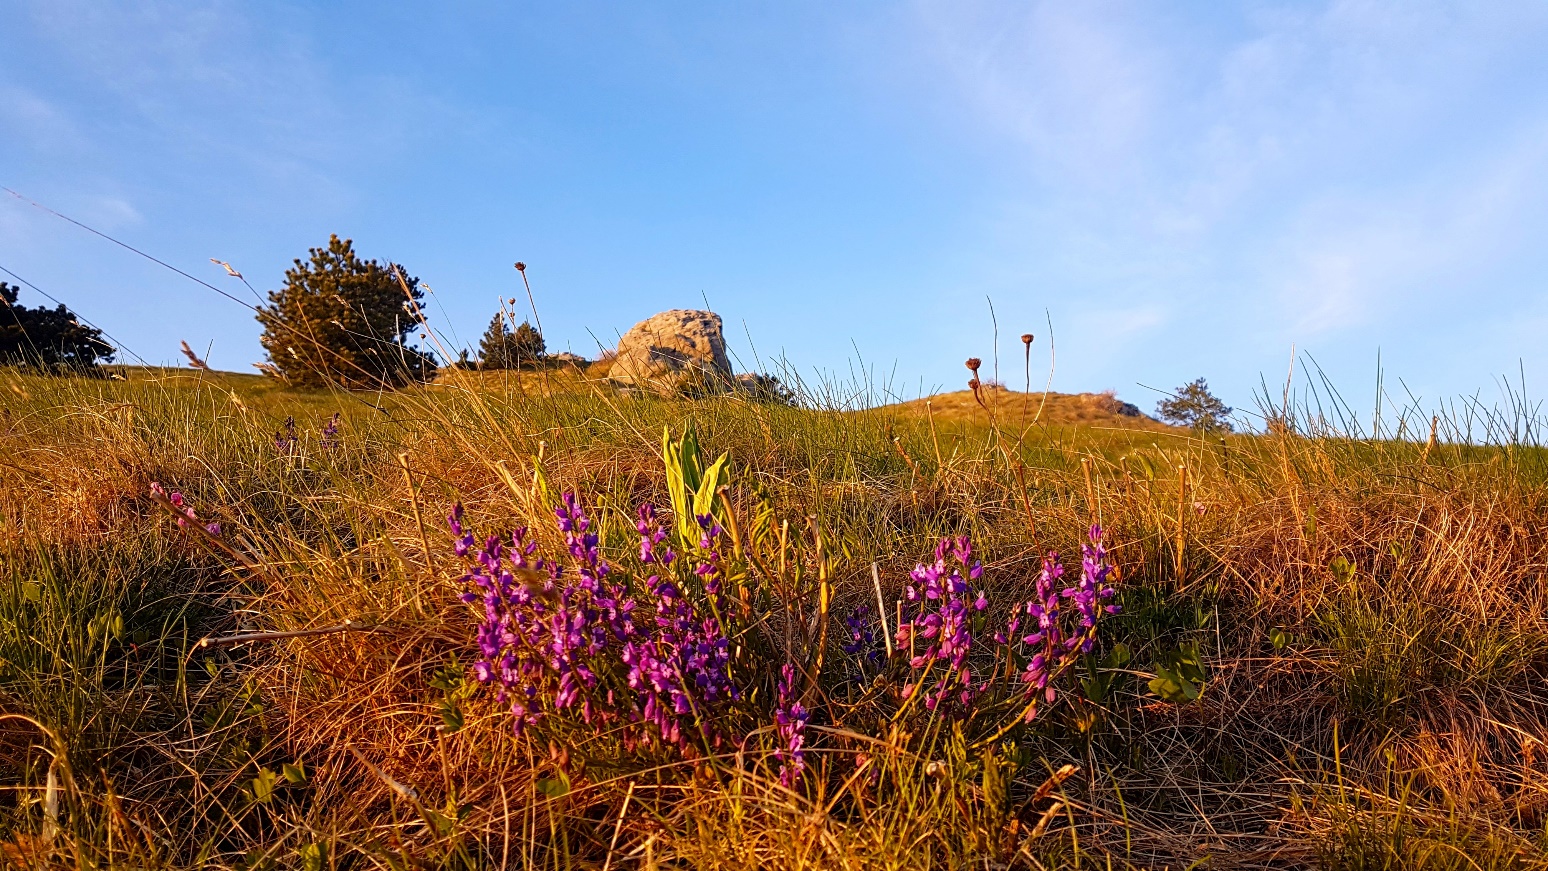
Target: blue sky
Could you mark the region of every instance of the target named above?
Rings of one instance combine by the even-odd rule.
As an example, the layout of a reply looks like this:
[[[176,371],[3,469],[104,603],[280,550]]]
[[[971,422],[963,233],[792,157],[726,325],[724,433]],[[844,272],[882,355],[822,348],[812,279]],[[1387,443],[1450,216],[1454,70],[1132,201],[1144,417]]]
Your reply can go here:
[[[434,289],[432,325],[473,344],[502,297],[521,296],[512,261],[526,261],[550,346],[592,354],[639,319],[666,308],[711,306],[725,317],[731,347],[746,365],[783,354],[804,373],[871,368],[905,394],[962,384],[966,356],[994,357],[988,298],[999,321],[1001,379],[1021,382],[1019,333],[1038,334],[1035,383],[1046,374],[1048,318],[1057,342],[1056,390],[1112,389],[1148,408],[1163,388],[1203,375],[1230,404],[1247,407],[1260,377],[1282,382],[1292,345],[1313,355],[1352,401],[1369,408],[1379,349],[1391,391],[1399,379],[1426,400],[1483,390],[1524,367],[1530,391],[1548,366],[1548,6],[1539,2],[1131,3],[240,3],[0,1],[0,182],[234,292],[208,257],[231,261],[262,291],[331,232],[353,238],[362,255],[399,260]],[[73,306],[147,360],[173,362],[184,339],[222,368],[248,371],[262,356],[251,312],[17,200],[0,197],[0,264]]]

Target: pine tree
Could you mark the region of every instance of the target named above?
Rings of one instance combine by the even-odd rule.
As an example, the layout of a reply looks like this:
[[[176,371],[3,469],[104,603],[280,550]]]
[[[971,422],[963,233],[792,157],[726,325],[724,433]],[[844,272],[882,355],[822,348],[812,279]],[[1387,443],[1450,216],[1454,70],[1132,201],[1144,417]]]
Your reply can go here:
[[[480,342],[480,368],[486,370],[515,369],[525,364],[529,365],[541,359],[545,349],[545,343],[540,333],[529,323],[524,321],[513,332],[507,327],[504,313],[496,313]]]
[[[1210,392],[1205,379],[1201,377],[1190,383],[1179,387],[1172,398],[1160,401],[1157,406],[1157,414],[1164,420],[1198,430],[1231,432],[1232,428],[1228,418],[1233,410]]]
[[[75,370],[92,369],[100,362],[111,361],[115,350],[103,340],[101,331],[80,323],[74,314],[62,303],[52,310],[44,307],[30,308],[18,304],[19,288],[0,281],[0,364],[15,365],[35,365],[48,369]]]
[[[481,370],[500,370],[512,367],[513,361],[510,354],[511,334],[507,327],[502,313],[496,313],[480,342],[479,353]]]
[[[307,264],[298,259],[286,273],[284,287],[269,294],[270,305],[260,308],[257,316],[265,331],[260,340],[274,368],[287,382],[300,386],[338,385],[350,388],[394,387],[430,378],[437,367],[433,356],[405,343],[407,335],[419,326],[417,303],[422,297],[417,278],[410,278],[400,266],[359,259],[350,241],[333,234],[326,248],[312,248]]]
[[[523,321],[512,334],[511,343],[512,353],[518,366],[524,363],[535,363],[543,358],[545,350],[545,342],[540,333],[528,321]]]

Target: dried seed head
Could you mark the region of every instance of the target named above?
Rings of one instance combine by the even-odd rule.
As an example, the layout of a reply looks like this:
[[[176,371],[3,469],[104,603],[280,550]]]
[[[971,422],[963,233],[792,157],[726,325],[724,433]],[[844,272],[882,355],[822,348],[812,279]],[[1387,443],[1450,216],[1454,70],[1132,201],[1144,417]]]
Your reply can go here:
[[[1028,333],[1021,336],[1021,340],[1025,345],[1029,345],[1033,342],[1034,338],[1033,334]]]
[[[524,272],[526,267],[524,262],[519,261],[514,264],[516,269],[520,272]]]
[[[973,391],[977,391],[981,385],[981,384],[978,378],[974,377],[967,382],[967,386]]]
[[[979,358],[973,357],[967,360],[965,364],[969,370],[976,374],[980,367],[982,362]]]
[[[186,341],[181,341],[181,351],[188,360],[191,367],[196,369],[209,370],[210,368],[205,361],[198,357]]]

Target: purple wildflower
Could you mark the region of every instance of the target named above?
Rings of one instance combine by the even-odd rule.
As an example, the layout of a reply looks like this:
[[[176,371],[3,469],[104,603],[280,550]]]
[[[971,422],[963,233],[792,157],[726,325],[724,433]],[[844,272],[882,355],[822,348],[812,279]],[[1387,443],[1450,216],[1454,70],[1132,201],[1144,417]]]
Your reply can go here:
[[[1073,602],[1079,615],[1078,622],[1082,632],[1066,642],[1067,648],[1089,654],[1095,642],[1097,621],[1100,613],[1116,614],[1120,607],[1109,602],[1115,594],[1113,588],[1106,583],[1112,568],[1107,559],[1107,553],[1103,543],[1103,532],[1100,526],[1094,524],[1089,531],[1089,544],[1082,545],[1082,576],[1077,586],[1063,590],[1061,596]]]
[[[1060,620],[1059,595],[1055,585],[1065,571],[1056,554],[1050,553],[1044,557],[1041,571],[1037,580],[1034,598],[1023,606],[1030,633],[1021,639],[1022,643],[1035,650],[1021,676],[1021,681],[1028,685],[1028,695],[1043,692],[1048,703],[1053,703],[1056,693],[1051,680],[1058,657],[1068,650]],[[1035,705],[1027,713],[1028,722],[1035,717]],[[1013,617],[1012,624],[1019,623],[1019,619]],[[1014,635],[1014,624],[1009,631]]]
[[[275,450],[279,453],[285,455],[290,455],[296,451],[299,441],[295,427],[295,422],[293,416],[288,416],[280,430],[276,432],[274,439]]]
[[[1119,607],[1110,601],[1116,593],[1107,582],[1112,570],[1103,541],[1103,530],[1094,524],[1089,531],[1089,544],[1083,545],[1081,578],[1075,586],[1056,591],[1058,581],[1065,572],[1054,553],[1045,556],[1034,598],[1024,606],[1030,632],[1021,641],[1034,651],[1021,677],[1029,696],[1034,698],[1041,692],[1043,701],[1051,703],[1057,698],[1053,679],[1080,654],[1090,653],[1095,645],[1100,616],[1118,613]],[[1075,614],[1073,631],[1067,631],[1064,614]],[[1036,704],[1028,706],[1025,718],[1029,721],[1036,717]],[[1074,604],[1073,612],[1061,608],[1061,599]],[[1018,622],[1014,618],[1008,632],[1013,636]]]
[[[969,598],[969,581],[976,581],[982,576],[982,563],[972,560],[971,544],[966,536],[943,538],[937,546],[933,564],[918,564],[911,573],[905,596],[910,612],[898,629],[897,642],[899,649],[915,650],[909,664],[918,674],[904,688],[905,697],[925,689],[924,706],[933,713],[950,702],[967,709],[982,687],[974,688],[968,658],[973,646],[973,616],[987,608],[987,598],[980,592]],[[917,650],[916,641],[923,641],[923,650]],[[923,683],[930,680],[934,681],[927,689]]]
[[[845,653],[852,656],[865,654],[869,659],[875,659],[877,655],[877,639],[870,620],[870,609],[868,605],[862,604],[851,611],[845,619],[846,641],[841,645]]]
[[[804,769],[804,733],[810,714],[798,700],[796,670],[792,664],[786,663],[782,667],[777,689],[778,699],[775,715],[779,743],[774,756],[780,761],[779,778],[782,785],[791,789]]]
[[[190,522],[198,522],[197,514],[187,501],[181,492],[173,491],[169,493],[164,487],[157,482],[153,482],[150,486],[150,492],[154,495],[165,499],[171,504],[178,515],[177,523],[180,528],[187,528]],[[201,526],[211,536],[220,536],[221,530],[219,522],[210,522]]]
[[[320,443],[323,450],[330,451],[342,444],[338,434],[341,417],[341,412],[336,412],[323,428]]]
[[[703,717],[710,709],[741,696],[729,677],[729,642],[715,615],[702,613],[670,576],[650,575],[640,590],[612,579],[612,569],[601,553],[599,535],[573,493],[565,492],[554,514],[573,568],[538,559],[525,529],[514,531],[509,549],[499,538],[490,538],[481,550],[464,526],[461,506],[455,507],[448,519],[458,555],[473,557],[466,579],[474,586],[462,598],[470,604],[484,604],[484,617],[477,634],[480,658],[471,668],[477,681],[498,685],[501,701],[510,700],[518,732],[548,712],[575,711],[583,722],[623,722],[626,741],[685,745],[693,733],[684,727],[698,725],[697,735],[710,737]],[[666,573],[675,561],[653,507],[645,505],[639,511],[640,555],[643,563]],[[719,529],[706,530],[707,556],[719,559],[713,548]],[[706,557],[695,571],[701,577],[719,577],[718,563],[703,571]],[[638,620],[637,613],[648,604],[654,618]]]

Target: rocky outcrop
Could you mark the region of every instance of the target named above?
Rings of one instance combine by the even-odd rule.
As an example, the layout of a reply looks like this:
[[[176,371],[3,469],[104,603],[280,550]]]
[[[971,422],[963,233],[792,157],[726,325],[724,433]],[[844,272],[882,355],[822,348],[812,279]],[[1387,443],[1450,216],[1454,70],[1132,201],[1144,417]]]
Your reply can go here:
[[[721,318],[713,312],[694,310],[672,310],[655,315],[637,324],[620,338],[607,377],[617,385],[668,395],[720,391],[731,385],[732,371],[726,352]]]

